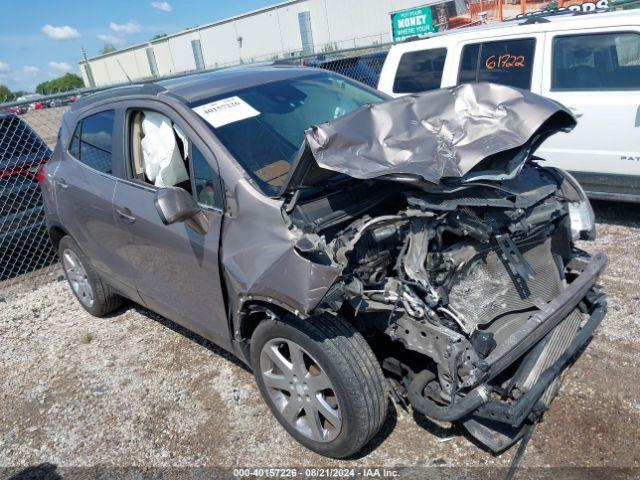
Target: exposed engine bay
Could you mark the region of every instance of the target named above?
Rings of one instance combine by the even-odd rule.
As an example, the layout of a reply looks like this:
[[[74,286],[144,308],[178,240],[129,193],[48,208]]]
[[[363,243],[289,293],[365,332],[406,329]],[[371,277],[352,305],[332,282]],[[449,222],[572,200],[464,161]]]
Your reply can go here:
[[[593,238],[594,232],[588,218],[593,213],[580,188],[566,172],[529,162],[512,180],[470,182],[455,188],[440,187],[436,190],[408,188],[406,184],[383,180],[354,182],[331,193],[299,200],[289,213],[289,221],[305,233],[296,246],[299,253],[317,263],[338,266],[343,271],[318,308],[349,318],[363,331],[390,341],[382,360],[384,368],[395,374],[398,395],[406,397],[418,377],[425,383],[416,395],[429,398],[435,408],[455,404],[482,380],[489,368],[486,359],[495,351],[514,341],[512,336],[557,297],[576,276],[579,262],[587,256],[573,246],[573,240]],[[505,401],[517,400],[530,390],[544,369],[556,361],[583,323],[588,306],[575,310],[545,337],[556,338],[549,354],[526,357],[496,374],[480,393],[485,402],[494,395]],[[520,429],[512,427],[505,438],[489,446],[498,451],[519,438]]]
[[[606,313],[606,299],[596,282],[607,261],[602,253],[591,256],[575,247],[575,241],[595,238],[594,215],[584,191],[568,172],[546,166],[532,154],[551,135],[570,130],[577,124],[571,112],[556,102],[525,91],[500,85],[479,83],[432,91],[364,106],[330,122],[310,127],[280,191],[280,212],[289,233],[271,261],[254,262],[248,250],[231,251],[227,265],[231,271],[249,261],[252,274],[240,293],[240,304],[261,299],[299,316],[330,315],[346,319],[363,334],[380,362],[395,399],[437,422],[460,421],[473,437],[497,453],[515,443],[546,410],[559,389],[562,373],[590,338]]]

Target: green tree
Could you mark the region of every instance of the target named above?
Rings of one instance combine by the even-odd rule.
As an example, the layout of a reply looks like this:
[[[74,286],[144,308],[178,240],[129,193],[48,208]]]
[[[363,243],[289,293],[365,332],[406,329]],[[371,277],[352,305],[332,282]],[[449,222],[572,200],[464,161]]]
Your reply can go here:
[[[13,93],[9,88],[4,85],[0,85],[0,103],[9,102],[7,101],[12,101],[15,97]]]
[[[116,49],[114,45],[109,43],[106,43],[102,48],[100,51],[100,54],[105,54],[110,53],[116,51]]]
[[[167,34],[165,33],[159,33],[161,34],[157,34],[151,38],[151,41],[163,38],[167,36]]]
[[[40,83],[36,87],[36,92],[45,95],[64,92],[78,89],[84,87],[84,83],[81,77],[72,73],[67,73],[61,77]]]

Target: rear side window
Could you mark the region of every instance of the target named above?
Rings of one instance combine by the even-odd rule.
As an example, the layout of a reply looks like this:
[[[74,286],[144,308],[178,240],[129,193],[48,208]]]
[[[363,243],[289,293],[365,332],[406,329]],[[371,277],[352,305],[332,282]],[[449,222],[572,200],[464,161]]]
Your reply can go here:
[[[405,53],[401,56],[393,88],[394,93],[415,93],[440,88],[444,65],[447,52],[446,48],[439,48]]]
[[[553,41],[552,68],[552,90],[613,90],[640,89],[640,34],[631,32],[621,32],[619,33],[587,34],[555,37]]]
[[[535,39],[523,39],[488,42],[467,45],[463,48],[458,78],[458,83],[491,82],[526,89],[531,89],[532,70],[535,51]]]
[[[78,123],[74,132],[69,148],[69,153],[77,159],[81,158],[80,157],[80,135],[81,123]]]
[[[93,115],[85,118],[79,126],[80,130],[77,128],[69,148],[70,153],[76,157],[79,161],[98,171],[109,174],[112,174],[112,143],[114,116],[114,111],[110,110]],[[79,134],[79,153],[77,156],[74,152],[77,142],[77,134]]]

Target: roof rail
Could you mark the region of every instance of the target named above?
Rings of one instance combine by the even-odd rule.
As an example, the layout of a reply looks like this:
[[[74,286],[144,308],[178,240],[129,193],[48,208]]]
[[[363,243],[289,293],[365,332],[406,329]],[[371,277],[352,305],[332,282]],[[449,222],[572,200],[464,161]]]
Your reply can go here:
[[[543,15],[539,16],[535,16],[529,17],[523,22],[518,25],[528,25],[542,23],[550,23],[550,20]]]
[[[606,9],[598,9],[591,11],[579,11],[573,10],[567,7],[562,7],[562,9],[544,10],[534,12],[530,12],[516,18],[516,20],[526,20],[518,25],[527,25],[539,23],[545,23],[550,22],[549,17],[555,17],[567,15],[568,16],[579,16],[610,12],[610,10]]]

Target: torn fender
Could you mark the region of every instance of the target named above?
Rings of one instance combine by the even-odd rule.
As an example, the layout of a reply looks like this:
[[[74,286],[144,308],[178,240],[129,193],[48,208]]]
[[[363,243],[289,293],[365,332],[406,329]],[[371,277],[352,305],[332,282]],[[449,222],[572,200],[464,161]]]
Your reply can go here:
[[[465,180],[484,178],[496,180],[513,176],[541,143],[549,136],[559,131],[569,131],[577,124],[571,112],[557,102],[524,90],[491,83],[477,83],[430,91],[360,108],[333,121],[315,126],[306,131],[305,144],[283,189],[283,193],[300,187],[317,185],[337,172],[361,179],[398,175],[412,175],[434,184],[440,183],[443,178],[461,178]]]
[[[286,228],[280,208],[281,202],[262,196],[249,186],[245,179],[237,183],[235,191],[238,211],[232,218],[225,218],[222,234],[221,260],[224,268],[228,293],[235,309],[239,309],[245,301],[253,299],[262,299],[285,307],[298,315],[308,315],[318,304],[341,272],[340,268],[314,263],[298,254],[294,245],[301,235]]]

